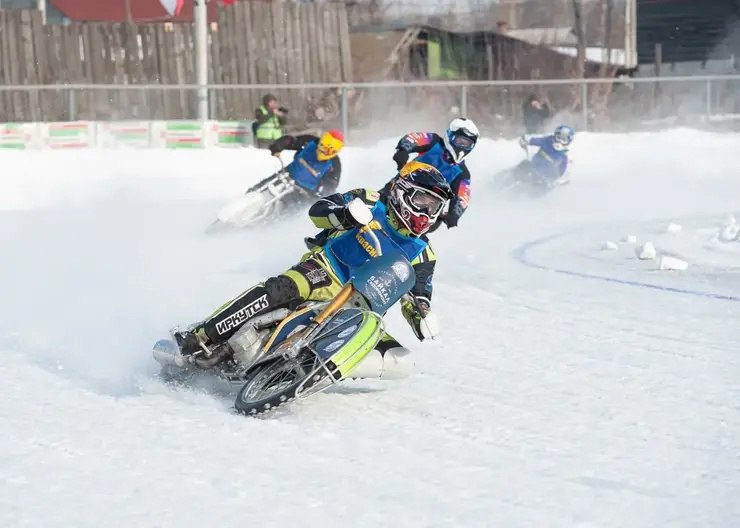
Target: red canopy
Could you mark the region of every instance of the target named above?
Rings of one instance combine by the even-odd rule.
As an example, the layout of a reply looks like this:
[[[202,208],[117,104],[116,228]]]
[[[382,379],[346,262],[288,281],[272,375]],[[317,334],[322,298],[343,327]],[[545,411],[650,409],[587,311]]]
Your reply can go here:
[[[73,21],[88,22],[132,22],[136,23],[155,22],[193,22],[193,0],[185,0],[181,12],[175,16],[170,16],[159,0],[49,0],[53,5],[67,17]],[[208,14],[209,22],[217,21],[216,8],[221,3],[232,4],[234,0],[208,0]]]

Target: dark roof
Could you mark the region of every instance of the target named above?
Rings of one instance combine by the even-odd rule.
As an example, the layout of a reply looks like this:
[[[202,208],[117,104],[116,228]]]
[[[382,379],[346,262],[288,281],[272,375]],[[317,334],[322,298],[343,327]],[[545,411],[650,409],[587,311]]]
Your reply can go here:
[[[660,43],[662,48],[662,60],[666,63],[700,61],[715,59],[726,59],[734,55],[740,54],[740,35],[738,31],[740,24],[740,3],[736,0],[641,0],[637,5],[638,54],[640,63],[653,63],[655,59],[655,45]]]

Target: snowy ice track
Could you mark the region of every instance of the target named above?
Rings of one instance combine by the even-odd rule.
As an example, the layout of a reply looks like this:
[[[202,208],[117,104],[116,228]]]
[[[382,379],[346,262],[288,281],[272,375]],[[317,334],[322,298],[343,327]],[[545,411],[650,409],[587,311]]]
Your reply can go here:
[[[586,279],[597,280],[612,283],[676,293],[726,301],[740,302],[740,297],[731,295],[701,291],[626,279],[612,276],[589,273],[575,269],[565,269],[551,266],[545,263],[540,263],[529,257],[530,250],[536,247],[556,241],[564,236],[579,233],[574,231],[546,236],[523,244],[512,252],[512,257],[526,266],[543,270]]]
[[[501,203],[486,190],[486,175],[516,164],[522,156],[516,142],[484,140],[469,161],[474,180],[471,207],[457,229],[435,231],[432,238],[438,257],[433,304],[443,326],[441,339],[418,344],[395,309],[388,314],[390,332],[414,351],[417,373],[403,382],[351,382],[259,420],[233,414],[231,396],[219,391],[175,390],[156,381],[149,347],[173,325],[196,320],[239,291],[295,263],[303,252],[302,237],[315,232],[305,217],[290,218],[260,230],[211,236],[202,233],[222,205],[277,167],[268,153],[245,150],[189,152],[153,151],[1,152],[0,197],[0,380],[0,527],[161,528],[323,526],[646,528],[655,526],[717,528],[740,526],[740,411],[739,305],[694,295],[667,295],[655,289],[628,287],[522,266],[511,254],[548,233],[583,232],[527,248],[526,257],[538,265],[684,289],[740,296],[734,252],[691,251],[706,235],[700,229],[654,242],[691,258],[688,273],[660,275],[625,251],[599,253],[598,242],[648,225],[636,235],[653,237],[652,218],[679,221],[716,211],[717,220],[738,209],[737,136],[675,130],[652,134],[577,135],[573,184],[539,202]],[[343,151],[343,188],[381,186],[393,172],[393,139]]]

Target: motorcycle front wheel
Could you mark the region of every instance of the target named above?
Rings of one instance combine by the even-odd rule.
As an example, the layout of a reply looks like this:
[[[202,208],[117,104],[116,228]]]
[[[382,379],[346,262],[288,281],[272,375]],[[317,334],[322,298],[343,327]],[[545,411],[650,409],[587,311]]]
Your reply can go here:
[[[325,377],[325,373],[317,369],[318,363],[316,356],[308,350],[303,350],[294,358],[277,357],[273,360],[257,366],[247,374],[247,380],[240,390],[236,398],[235,407],[238,412],[248,415],[255,415],[270,411],[296,398],[303,391],[311,387]]]

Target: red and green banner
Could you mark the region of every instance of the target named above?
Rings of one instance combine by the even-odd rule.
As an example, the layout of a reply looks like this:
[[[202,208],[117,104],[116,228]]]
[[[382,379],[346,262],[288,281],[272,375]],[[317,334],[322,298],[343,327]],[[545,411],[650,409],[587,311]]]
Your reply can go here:
[[[99,139],[98,143],[100,147],[111,148],[125,147],[138,148],[149,148],[151,145],[151,122],[142,121],[140,122],[106,122],[99,125],[98,129]]]
[[[90,122],[63,122],[59,123],[47,123],[44,145],[53,148],[60,148],[64,149],[71,148],[88,148],[94,145],[94,123]]]
[[[164,128],[160,136],[164,141],[164,147],[171,149],[187,149],[202,148],[206,146],[203,127],[202,123],[197,121],[169,121],[164,123]]]
[[[20,150],[28,148],[33,140],[31,128],[36,126],[32,124],[20,123],[8,123],[6,124],[0,124],[0,149],[16,149]]]
[[[200,121],[190,120],[186,121],[94,121],[35,123],[0,123],[0,149],[19,149],[40,148],[63,149],[88,148],[156,148],[179,149],[226,148],[244,148],[253,146],[252,121]]]
[[[245,147],[253,144],[253,140],[251,126],[251,122],[243,121],[218,121],[213,122],[212,131],[215,137],[213,142],[215,146],[224,147]]]

